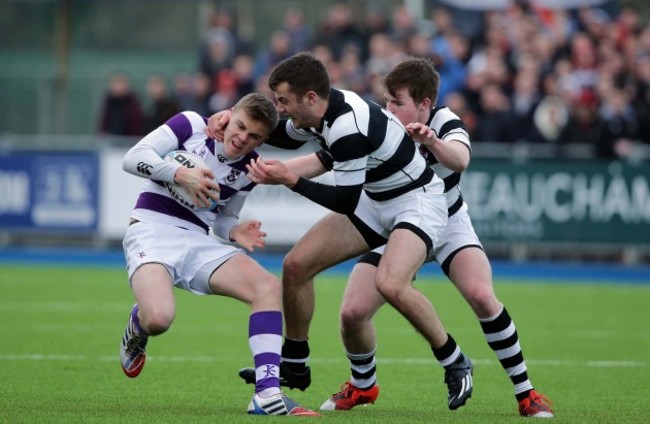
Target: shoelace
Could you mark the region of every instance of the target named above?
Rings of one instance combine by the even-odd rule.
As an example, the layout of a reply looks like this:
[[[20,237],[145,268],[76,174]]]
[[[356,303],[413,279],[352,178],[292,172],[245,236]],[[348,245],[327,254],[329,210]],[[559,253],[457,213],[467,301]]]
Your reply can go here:
[[[539,403],[548,407],[553,404],[551,400],[547,398],[542,394],[536,393],[538,392],[533,392],[530,397],[530,399],[534,402]]]
[[[145,345],[146,347],[147,338],[137,334],[133,325],[133,322],[129,326],[129,340],[126,348],[127,352],[132,353],[137,349],[139,351],[143,351]]]
[[[333,394],[335,395],[332,396],[335,396],[339,398],[349,398],[351,394],[353,391],[353,387],[348,380],[346,382],[342,384],[339,388],[339,392]]]

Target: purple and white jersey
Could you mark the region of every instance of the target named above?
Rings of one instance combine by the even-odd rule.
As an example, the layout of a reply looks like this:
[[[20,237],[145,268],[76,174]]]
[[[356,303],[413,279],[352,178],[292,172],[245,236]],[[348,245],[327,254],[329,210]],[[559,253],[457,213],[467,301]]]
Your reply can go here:
[[[219,237],[227,238],[231,228],[236,225],[246,197],[255,185],[247,176],[246,164],[259,156],[255,151],[234,160],[228,159],[223,152],[224,143],[207,137],[204,131],[207,125],[207,119],[194,112],[186,111],[172,117],[163,125],[146,136],[131,149],[124,158],[124,170],[148,178],[143,187],[131,216],[139,221],[166,224],[207,233],[210,226]],[[163,161],[164,154],[174,150],[184,150],[200,156],[211,169],[220,188],[219,200],[217,206],[210,210],[192,210],[178,203],[162,184],[166,181],[173,182],[173,174],[180,165]]]

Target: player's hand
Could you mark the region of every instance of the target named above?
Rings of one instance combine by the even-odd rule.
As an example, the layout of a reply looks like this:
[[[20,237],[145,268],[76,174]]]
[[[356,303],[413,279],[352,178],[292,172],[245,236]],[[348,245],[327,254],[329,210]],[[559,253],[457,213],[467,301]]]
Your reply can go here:
[[[272,159],[270,160],[263,160],[260,156],[246,165],[249,172],[248,177],[250,180],[258,184],[282,184],[288,187],[293,187],[297,182],[299,177],[288,169],[285,164],[280,161]]]
[[[435,131],[428,126],[421,123],[408,123],[405,127],[409,134],[413,140],[422,144],[426,146],[431,146],[436,143],[439,139]]]
[[[194,205],[200,208],[205,208],[211,206],[211,199],[218,202],[220,188],[218,184],[214,179],[214,173],[208,168],[189,168],[182,166],[177,169],[174,178],[174,182],[179,184],[191,194]]]
[[[265,238],[267,234],[261,230],[261,222],[254,220],[249,220],[238,224],[231,229],[230,234],[230,239],[234,241],[242,247],[251,252],[253,252],[255,248],[263,248],[265,245]]]
[[[224,138],[224,133],[225,129],[228,124],[231,117],[231,110],[224,110],[214,114],[208,118],[208,126],[204,129],[207,136],[214,139],[223,140]]]

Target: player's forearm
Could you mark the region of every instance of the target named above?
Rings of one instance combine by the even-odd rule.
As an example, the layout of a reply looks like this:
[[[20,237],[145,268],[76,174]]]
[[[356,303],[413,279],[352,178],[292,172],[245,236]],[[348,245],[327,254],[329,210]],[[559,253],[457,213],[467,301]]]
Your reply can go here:
[[[130,149],[125,156],[122,163],[123,170],[132,174],[146,178],[173,183],[175,171],[182,166],[175,163],[165,161],[162,157],[163,154],[172,150],[177,147],[177,141],[173,140],[169,136],[162,128],[158,128],[146,136]]]
[[[214,234],[225,240],[235,241],[231,236],[232,231],[238,224],[238,220],[236,217],[226,216],[222,216],[218,215],[212,227]]]
[[[358,203],[362,188],[362,185],[354,186],[332,186],[311,181],[303,178],[299,178],[295,185],[291,187],[292,190],[320,205],[332,211],[344,214],[350,214],[354,212]]]
[[[463,143],[458,141],[453,140],[446,142],[440,141],[432,145],[425,147],[432,152],[440,164],[456,172],[463,172],[468,167],[470,160],[470,149]]]
[[[293,158],[284,162],[285,166],[292,172],[297,175],[306,179],[310,179],[323,174],[326,170],[315,153],[309,155]]]
[[[221,207],[212,227],[213,233],[223,239],[234,241],[232,235],[232,231],[239,223],[239,216],[247,197],[240,192],[229,198],[227,202]]]

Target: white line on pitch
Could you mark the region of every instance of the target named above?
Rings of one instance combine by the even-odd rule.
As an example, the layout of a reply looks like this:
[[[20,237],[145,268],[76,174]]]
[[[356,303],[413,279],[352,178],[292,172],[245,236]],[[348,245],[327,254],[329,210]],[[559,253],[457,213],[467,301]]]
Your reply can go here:
[[[650,364],[646,361],[616,360],[588,360],[584,361],[570,360],[526,359],[527,365],[561,367],[574,367],[578,366],[589,367],[616,368],[646,367]],[[120,360],[117,356],[95,356],[56,354],[0,354],[0,361],[62,361],[72,362],[89,361],[116,362]],[[179,363],[196,362],[219,362],[220,358],[212,356],[147,356],[148,361]],[[424,358],[377,358],[377,363],[384,365],[428,365],[437,364],[436,360]],[[310,363],[347,363],[346,358],[311,358]],[[475,364],[498,365],[497,359],[472,359]]]

